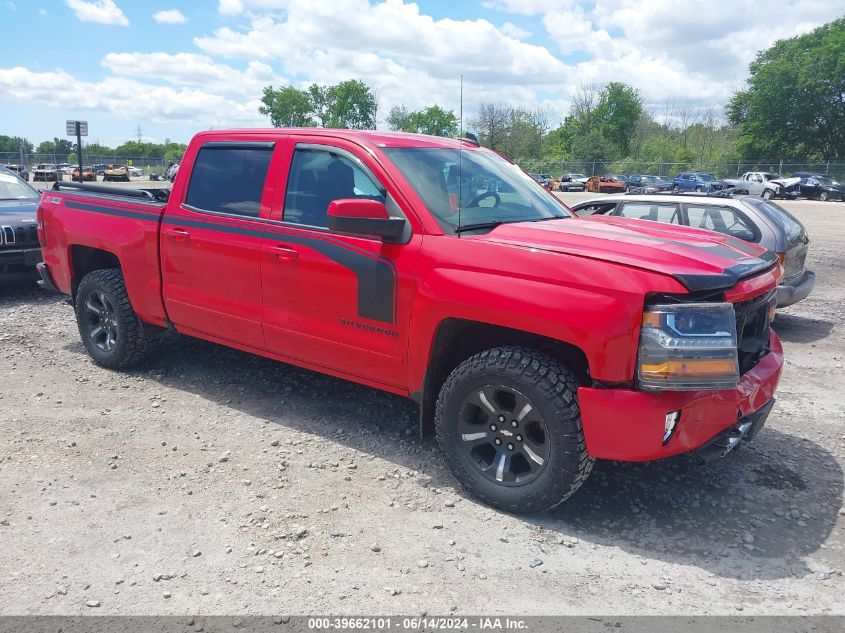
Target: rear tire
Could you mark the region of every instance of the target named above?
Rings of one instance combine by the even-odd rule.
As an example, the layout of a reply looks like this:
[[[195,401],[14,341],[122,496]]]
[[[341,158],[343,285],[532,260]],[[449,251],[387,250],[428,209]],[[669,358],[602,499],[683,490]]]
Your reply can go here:
[[[77,290],[75,306],[77,321],[82,341],[88,352],[97,364],[112,369],[118,369],[128,367],[139,362],[146,356],[149,342],[142,323],[134,311],[129,300],[122,273],[119,269],[100,269],[87,274],[81,281]]]
[[[577,385],[574,374],[551,356],[528,348],[502,347],[481,352],[465,361],[452,372],[441,389],[436,406],[435,427],[438,442],[454,475],[466,489],[483,502],[503,510],[518,513],[544,512],[565,501],[585,482],[596,460],[587,453],[577,398]]]

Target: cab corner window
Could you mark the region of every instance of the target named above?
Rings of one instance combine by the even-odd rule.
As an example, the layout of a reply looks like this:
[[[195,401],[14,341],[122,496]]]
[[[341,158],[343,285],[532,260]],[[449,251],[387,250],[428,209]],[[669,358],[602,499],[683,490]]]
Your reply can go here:
[[[686,209],[688,221],[691,227],[715,231],[747,241],[756,241],[755,231],[749,226],[748,222],[733,210],[725,207],[718,207],[703,205],[687,205]]]
[[[283,221],[315,227],[327,228],[327,209],[332,201],[342,199],[368,199],[385,203],[385,197],[376,185],[360,166],[342,154],[327,149],[297,148],[294,153],[289,173],[283,213]]]
[[[268,169],[272,153],[272,147],[251,148],[243,147],[226,147],[217,146],[201,148],[195,161],[189,183],[185,204],[203,211],[226,213],[250,217],[258,217]]]

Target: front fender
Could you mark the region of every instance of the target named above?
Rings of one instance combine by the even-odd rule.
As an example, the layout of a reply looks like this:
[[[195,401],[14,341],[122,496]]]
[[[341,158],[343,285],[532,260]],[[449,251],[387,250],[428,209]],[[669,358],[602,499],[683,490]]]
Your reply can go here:
[[[539,335],[573,345],[585,353],[592,378],[609,382],[628,382],[633,379],[644,298],[648,292],[685,292],[681,284],[666,276],[627,266],[576,256],[447,236],[428,236],[423,242],[409,331],[415,333],[409,347],[409,385],[411,391],[420,391],[438,326],[446,319],[454,318],[490,324]]]

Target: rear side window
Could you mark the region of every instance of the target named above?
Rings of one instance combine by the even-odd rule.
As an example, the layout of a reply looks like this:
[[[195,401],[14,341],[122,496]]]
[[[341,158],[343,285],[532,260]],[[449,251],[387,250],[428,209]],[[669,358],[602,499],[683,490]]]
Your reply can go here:
[[[764,213],[774,221],[784,232],[787,243],[793,243],[804,235],[804,227],[794,216],[785,209],[776,203],[769,201],[749,199],[744,199],[743,203],[754,208]]]
[[[624,203],[617,215],[628,218],[648,220],[674,224],[680,224],[679,211],[677,205],[669,203]]]
[[[224,145],[205,146],[200,149],[193,167],[185,204],[200,210],[233,214],[250,217],[258,217],[268,169],[273,149],[272,145],[253,147],[234,144],[228,147]]]
[[[731,208],[702,205],[687,205],[686,209],[689,226],[718,232],[747,241],[757,241],[757,233],[747,221],[738,213]]]

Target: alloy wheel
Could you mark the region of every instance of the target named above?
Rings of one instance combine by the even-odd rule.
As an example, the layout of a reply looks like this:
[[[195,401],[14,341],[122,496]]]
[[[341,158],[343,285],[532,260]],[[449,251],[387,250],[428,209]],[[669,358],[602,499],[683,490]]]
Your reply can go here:
[[[88,335],[97,348],[105,352],[110,352],[116,344],[118,333],[118,326],[116,314],[112,303],[103,291],[94,291],[85,302],[85,322],[88,327]]]
[[[527,484],[539,476],[549,459],[550,437],[547,424],[539,410],[527,397],[514,389],[500,385],[487,385],[469,392],[459,409],[458,430],[461,448],[471,464],[483,477],[500,485],[515,486]]]

